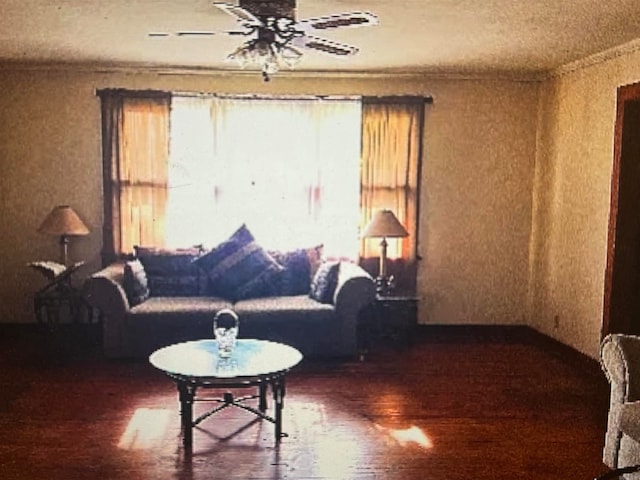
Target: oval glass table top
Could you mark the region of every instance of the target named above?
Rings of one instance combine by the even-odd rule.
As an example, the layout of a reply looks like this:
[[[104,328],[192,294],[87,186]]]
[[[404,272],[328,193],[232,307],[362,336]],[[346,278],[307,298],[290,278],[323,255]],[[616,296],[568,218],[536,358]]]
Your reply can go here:
[[[289,370],[300,362],[304,358],[298,350],[290,346],[265,340],[245,339],[239,339],[230,357],[222,359],[219,355],[217,342],[212,338],[169,345],[152,353],[149,358],[151,364],[171,376],[186,379],[211,380],[224,379],[255,378]]]

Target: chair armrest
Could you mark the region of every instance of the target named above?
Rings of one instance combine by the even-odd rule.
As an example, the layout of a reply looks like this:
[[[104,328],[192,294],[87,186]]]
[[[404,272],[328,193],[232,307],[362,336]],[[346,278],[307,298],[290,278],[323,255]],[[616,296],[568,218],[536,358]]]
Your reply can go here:
[[[609,334],[603,341],[601,346],[600,359],[602,368],[612,388],[618,388],[623,402],[628,402],[640,400],[640,337],[632,335],[618,334]]]
[[[621,446],[623,431],[621,427],[621,419],[624,406],[639,399],[640,393],[640,337],[631,335],[617,334],[610,334],[602,340],[600,351],[600,363],[610,385],[610,394],[607,427],[603,452],[603,462],[611,468],[619,467],[618,462]]]

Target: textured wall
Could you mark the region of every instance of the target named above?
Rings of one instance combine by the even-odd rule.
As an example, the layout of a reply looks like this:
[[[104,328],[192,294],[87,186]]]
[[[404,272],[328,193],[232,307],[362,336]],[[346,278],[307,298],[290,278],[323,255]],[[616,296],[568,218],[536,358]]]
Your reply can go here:
[[[468,323],[487,324],[521,324],[525,322],[525,310],[527,282],[528,246],[531,224],[531,202],[536,129],[537,85],[522,83],[465,82],[443,85],[436,96],[436,104],[427,117],[427,134],[422,197],[422,222],[425,260],[420,271],[425,321],[448,324]]]
[[[0,157],[4,171],[0,179],[0,199],[4,220],[0,227],[4,241],[0,256],[3,274],[0,278],[0,322],[28,322],[34,319],[31,309],[32,294],[44,281],[24,265],[34,259],[56,259],[58,252],[55,241],[36,232],[39,223],[55,204],[70,203],[91,228],[91,235],[72,242],[70,258],[88,260],[85,274],[98,267],[101,241],[102,203],[99,102],[94,92],[98,88],[156,88],[189,91],[331,94],[433,94],[435,103],[428,108],[424,152],[420,252],[424,259],[419,270],[420,316],[423,323],[485,323],[509,324],[525,322],[529,243],[538,84],[506,80],[481,80],[373,77],[369,78],[277,78],[265,85],[257,75],[234,77],[160,75],[140,74],[1,70],[0,77]]]
[[[613,138],[615,122],[617,86],[640,81],[640,54],[635,52],[560,75],[547,81],[541,89],[540,122],[535,174],[529,315],[531,324],[541,331],[593,357],[598,355],[602,314],[610,197],[610,182],[613,159]]]

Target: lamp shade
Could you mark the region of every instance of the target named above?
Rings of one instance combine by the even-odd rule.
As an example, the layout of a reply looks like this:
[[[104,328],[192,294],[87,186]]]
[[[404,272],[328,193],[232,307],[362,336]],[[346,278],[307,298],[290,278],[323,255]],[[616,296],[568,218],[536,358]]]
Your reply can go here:
[[[407,231],[391,210],[385,209],[376,212],[362,233],[362,237],[384,237],[388,238],[407,237],[408,233]]]
[[[52,235],[61,236],[75,236],[86,235],[90,232],[87,227],[72,208],[67,205],[61,205],[55,207],[46,217],[38,229],[39,232]]]

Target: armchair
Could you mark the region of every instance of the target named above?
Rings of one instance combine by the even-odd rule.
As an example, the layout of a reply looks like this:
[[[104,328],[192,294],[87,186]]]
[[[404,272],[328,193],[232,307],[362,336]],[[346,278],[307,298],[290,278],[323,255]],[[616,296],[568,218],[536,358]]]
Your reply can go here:
[[[631,473],[637,472],[637,468],[626,468],[640,464],[640,336],[620,334],[610,334],[602,341],[600,353],[600,362],[611,388],[607,428],[603,453],[603,462],[612,469],[623,469],[625,474],[624,479],[640,479],[640,473]]]
[[[606,473],[595,478],[594,480],[607,480],[622,479],[623,475],[638,472],[640,471],[640,465],[635,465],[628,467],[623,467]]]

